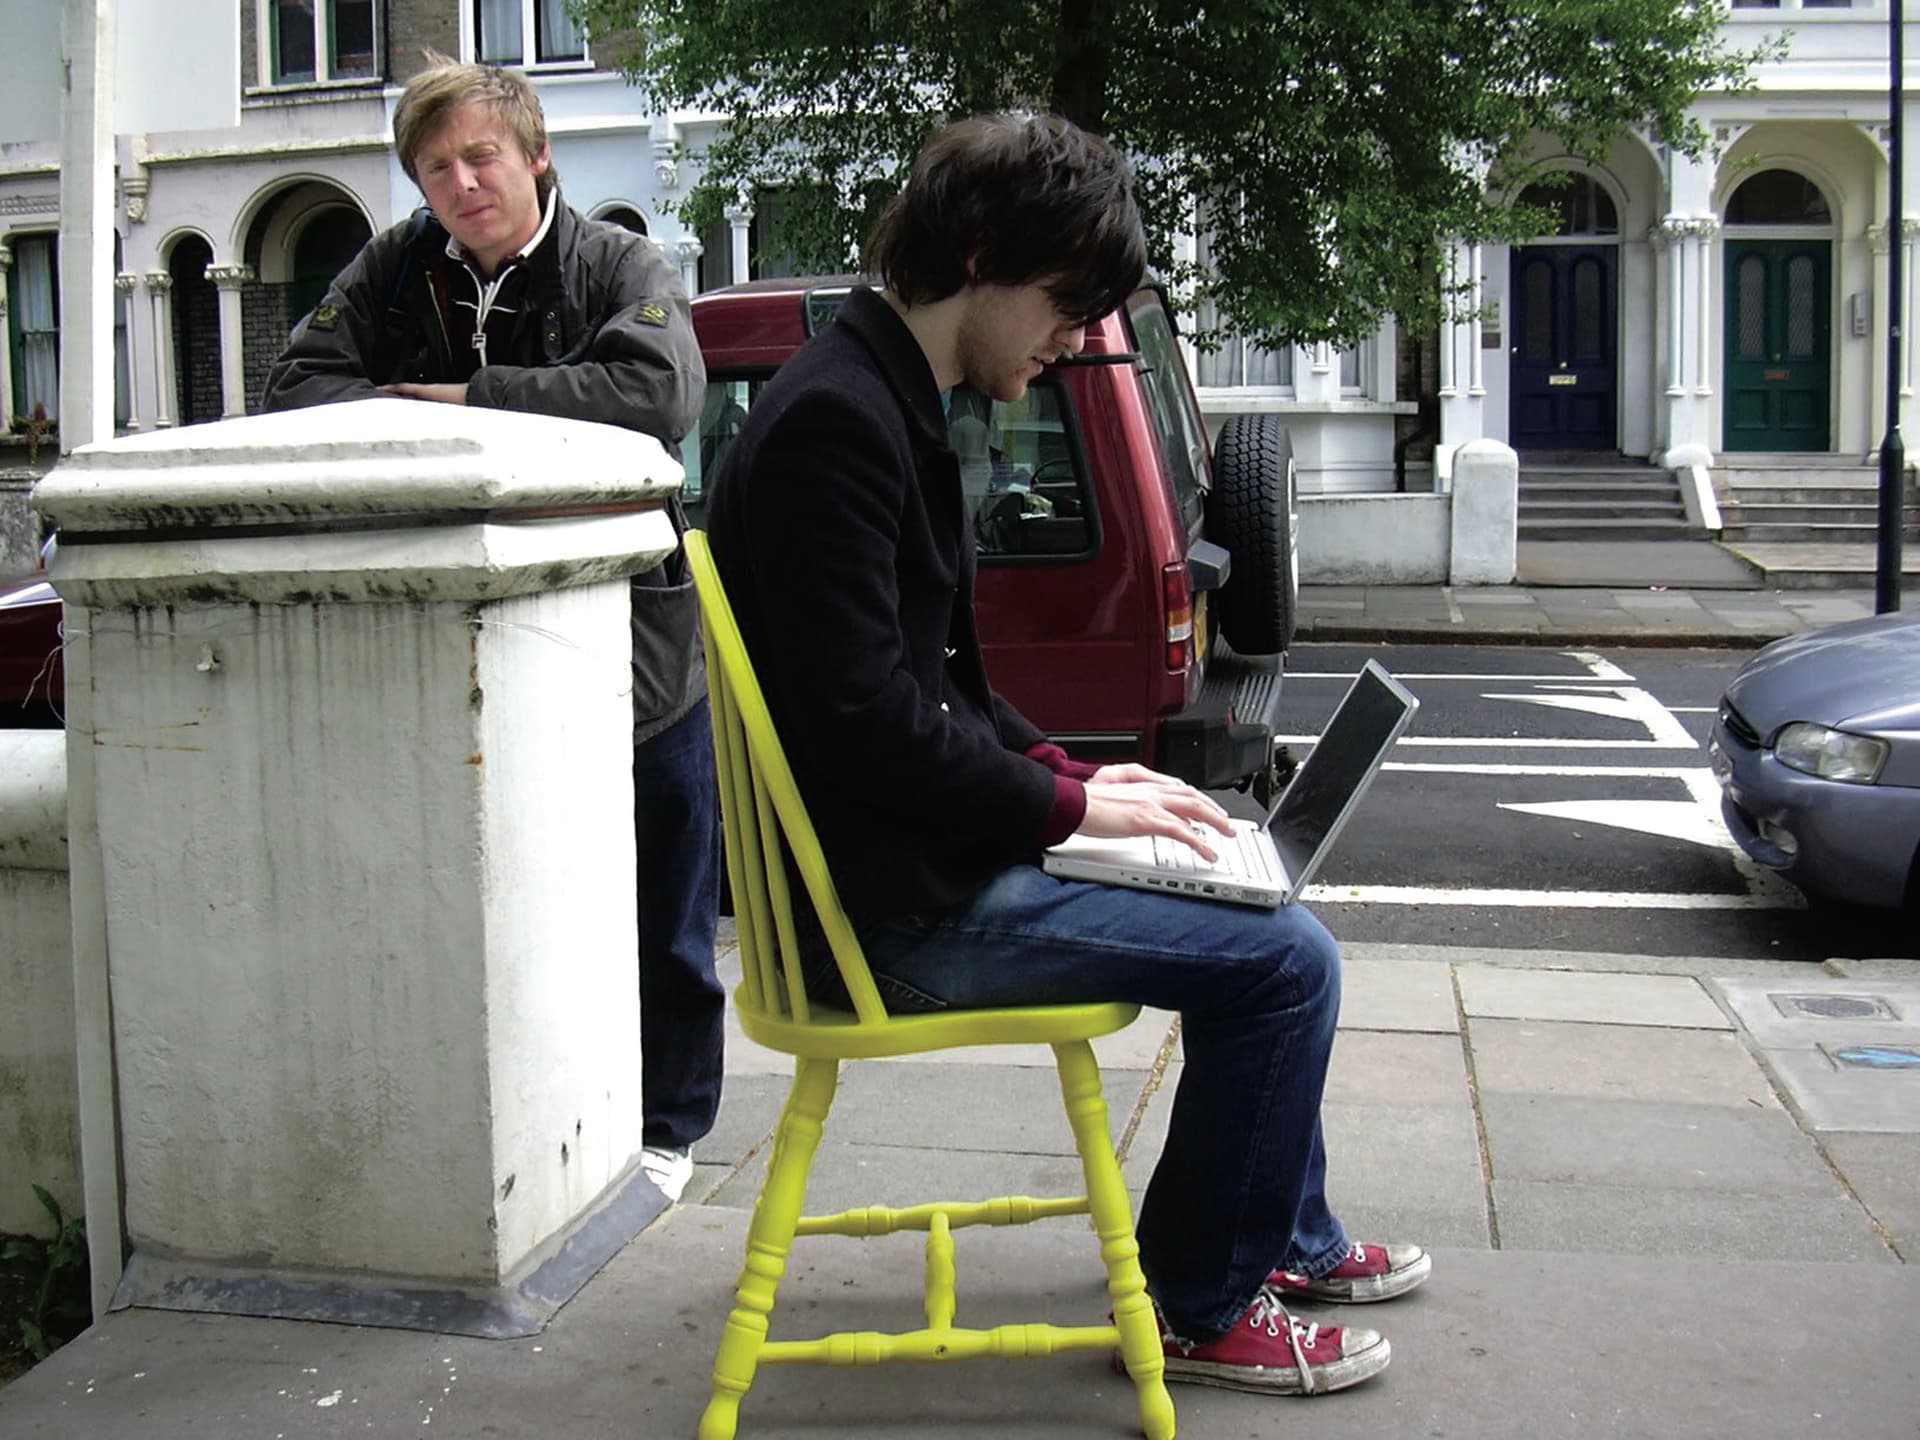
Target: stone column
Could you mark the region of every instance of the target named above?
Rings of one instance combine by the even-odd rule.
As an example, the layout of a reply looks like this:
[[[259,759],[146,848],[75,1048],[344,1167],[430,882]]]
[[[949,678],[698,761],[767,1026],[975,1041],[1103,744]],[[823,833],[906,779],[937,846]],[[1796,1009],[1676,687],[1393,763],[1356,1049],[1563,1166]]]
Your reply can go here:
[[[1718,223],[1709,217],[1690,221],[1689,229],[1692,239],[1697,309],[1697,329],[1694,353],[1694,376],[1693,393],[1700,397],[1711,396],[1712,315],[1713,239],[1718,230]]]
[[[704,251],[703,243],[691,233],[682,235],[675,243],[684,287],[690,297],[699,292],[699,273],[698,262]]]
[[[725,216],[730,226],[731,248],[731,283],[743,283],[750,279],[750,250],[751,224],[754,214],[753,209],[743,206],[727,208]]]
[[[1652,229],[1649,237],[1656,249],[1665,259],[1667,301],[1664,314],[1666,346],[1666,394],[1672,398],[1686,394],[1684,375],[1686,319],[1683,248],[1687,230],[1685,220],[1669,216]]]
[[[122,272],[115,277],[115,287],[122,298],[120,304],[124,306],[126,319],[125,361],[129,388],[129,415],[126,428],[131,432],[143,429],[140,381],[139,348],[136,342],[138,323],[137,309],[131,298],[141,278],[132,272]]]
[[[255,278],[252,267],[242,264],[210,264],[206,270],[207,278],[217,286],[221,357],[223,419],[243,416],[246,410],[242,289]]]
[[[634,1167],[641,1141],[627,576],[655,565],[676,543],[663,504],[681,472],[654,440],[622,429],[498,411],[378,399],[131,436],[77,453],[36,490],[37,506],[64,528],[51,579],[69,606],[68,695],[86,698],[69,733],[78,843],[98,844],[104,887],[75,930],[97,927],[110,990],[129,1262],[120,1303],[280,1314],[487,1334],[528,1333],[665,1203]]]
[[[8,278],[13,254],[6,245],[0,243],[0,432],[10,428],[13,413],[14,399],[11,365],[9,302],[10,287]]]
[[[173,426],[172,404],[177,392],[172,335],[172,317],[170,295],[173,281],[169,271],[151,270],[143,277],[149,300],[153,362],[155,379],[155,429],[165,429]]]
[[[1711,465],[1715,439],[1709,432],[1712,410],[1709,376],[1711,311],[1706,270],[1709,252],[1707,241],[1713,221],[1668,214],[1649,238],[1665,244],[1667,259],[1667,301],[1664,312],[1668,369],[1665,391],[1667,447],[1659,460],[1669,469]]]
[[[1482,267],[1483,263],[1483,246],[1476,242],[1468,246],[1469,258],[1470,309],[1466,328],[1469,374],[1468,394],[1477,399],[1484,397],[1485,391],[1483,368],[1484,364],[1482,343],[1484,294]]]

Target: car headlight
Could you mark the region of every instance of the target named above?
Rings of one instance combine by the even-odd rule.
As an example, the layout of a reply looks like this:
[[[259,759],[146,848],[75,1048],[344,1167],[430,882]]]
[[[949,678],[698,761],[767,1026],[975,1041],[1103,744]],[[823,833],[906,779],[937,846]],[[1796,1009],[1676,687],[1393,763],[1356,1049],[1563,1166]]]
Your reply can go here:
[[[1810,722],[1794,722],[1783,727],[1774,738],[1773,751],[1780,762],[1802,772],[1836,781],[1864,784],[1874,783],[1889,754],[1889,746],[1884,740],[1852,734]]]

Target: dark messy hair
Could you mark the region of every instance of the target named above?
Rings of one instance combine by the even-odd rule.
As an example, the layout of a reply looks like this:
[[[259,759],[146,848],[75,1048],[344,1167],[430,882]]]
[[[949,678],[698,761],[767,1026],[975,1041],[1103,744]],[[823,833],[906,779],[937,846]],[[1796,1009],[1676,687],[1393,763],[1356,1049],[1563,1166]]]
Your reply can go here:
[[[1064,315],[1075,321],[1093,321],[1118,307],[1139,283],[1145,271],[1145,243],[1128,162],[1109,143],[1056,115],[1005,113],[978,116],[952,124],[934,134],[920,151],[903,191],[892,201],[867,242],[866,265],[903,304],[937,303],[971,283],[1009,285],[1042,284]]]

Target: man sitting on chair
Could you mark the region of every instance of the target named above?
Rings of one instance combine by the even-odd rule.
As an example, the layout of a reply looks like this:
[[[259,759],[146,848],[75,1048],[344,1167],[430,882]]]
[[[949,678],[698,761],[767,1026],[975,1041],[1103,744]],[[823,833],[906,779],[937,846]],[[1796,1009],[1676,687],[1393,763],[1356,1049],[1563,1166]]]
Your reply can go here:
[[[1080,347],[1086,325],[1120,305],[1143,279],[1145,249],[1129,165],[1108,144],[1057,117],[1005,114],[964,120],[932,137],[869,243],[868,264],[885,290],[855,289],[838,315],[769,382],[713,483],[707,515],[713,552],[836,884],[882,993],[893,1011],[1123,1001],[1180,1012],[1185,1059],[1166,1143],[1140,1210],[1141,1263],[1162,1319],[1168,1378],[1278,1394],[1316,1393],[1358,1383],[1386,1367],[1390,1347],[1375,1331],[1291,1319],[1285,1300],[1383,1301],[1423,1282],[1431,1262],[1418,1246],[1353,1244],[1326,1203],[1320,1105],[1340,999],[1339,952],[1325,928],[1300,904],[1264,911],[1050,877],[1039,866],[1041,849],[1070,835],[1168,835],[1213,858],[1195,823],[1225,832],[1225,814],[1201,791],[1141,766],[1075,763],[989,688],[973,615],[974,549],[945,415],[945,392],[962,383],[1000,402],[1016,402],[1047,363]],[[815,945],[824,996],[837,981],[823,943]]]

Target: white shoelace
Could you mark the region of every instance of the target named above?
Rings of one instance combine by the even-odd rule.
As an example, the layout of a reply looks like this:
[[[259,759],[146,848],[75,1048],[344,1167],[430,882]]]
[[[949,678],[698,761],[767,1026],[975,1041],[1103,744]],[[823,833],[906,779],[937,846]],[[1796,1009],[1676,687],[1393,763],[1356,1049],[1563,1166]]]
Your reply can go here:
[[[1280,1322],[1285,1322],[1287,1337],[1301,1378],[1302,1394],[1313,1394],[1316,1387],[1315,1377],[1306,1354],[1306,1347],[1316,1342],[1320,1326],[1316,1323],[1301,1322],[1290,1315],[1274,1291],[1263,1288],[1257,1295],[1247,1315],[1247,1323],[1252,1329],[1264,1326],[1268,1336],[1280,1336]]]

